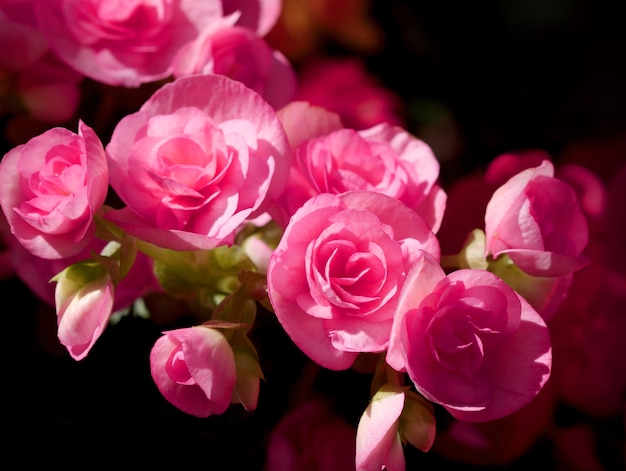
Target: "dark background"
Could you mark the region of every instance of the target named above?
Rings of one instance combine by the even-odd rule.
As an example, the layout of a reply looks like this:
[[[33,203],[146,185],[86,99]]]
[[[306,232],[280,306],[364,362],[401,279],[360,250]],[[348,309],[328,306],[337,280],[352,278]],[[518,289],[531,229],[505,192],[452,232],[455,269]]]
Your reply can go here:
[[[584,139],[614,139],[626,130],[626,70],[623,64],[626,50],[626,2],[558,0],[456,2],[450,1],[410,2],[383,0],[373,2],[373,15],[386,32],[386,45],[379,53],[365,55],[369,69],[407,104],[407,127],[428,141],[442,158],[442,179],[451,179],[489,162],[495,155],[515,148],[540,147],[558,156],[572,142]],[[0,294],[4,302],[4,398],[3,417],[5,461],[18,463],[15,468],[82,470],[132,467],[163,469],[257,470],[261,468],[267,434],[288,403],[288,394],[306,361],[268,316],[263,316],[255,335],[259,348],[267,380],[262,386],[258,410],[251,414],[234,405],[223,415],[200,420],[186,415],[167,404],[151,382],[147,357],[162,328],[148,320],[130,316],[107,329],[85,360],[74,362],[57,342],[54,310],[38,301],[18,279],[9,279],[0,283]],[[314,386],[321,391],[332,391],[348,419],[355,421],[367,403],[368,379],[354,373],[337,374],[326,371]],[[540,443],[520,460],[505,469],[523,470],[537,465],[549,470],[552,465],[549,445]],[[448,469],[472,469],[407,449],[408,469],[436,469],[445,464]],[[607,471],[622,469],[624,459],[611,450],[603,458]],[[617,422],[606,432],[623,437],[623,423]],[[343,54],[342,46],[329,43],[329,51]],[[353,391],[364,391],[356,398]]]

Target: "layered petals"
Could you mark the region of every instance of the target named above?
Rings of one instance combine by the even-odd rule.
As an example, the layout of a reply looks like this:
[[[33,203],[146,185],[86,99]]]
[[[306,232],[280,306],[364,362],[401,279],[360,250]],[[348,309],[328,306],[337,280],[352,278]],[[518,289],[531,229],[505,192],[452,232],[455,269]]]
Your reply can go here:
[[[199,417],[206,417],[224,412],[230,404],[236,381],[236,367],[233,352],[224,335],[215,329],[199,326],[168,331],[155,342],[150,354],[150,366],[152,377],[161,394],[173,405],[184,412]]]
[[[118,124],[106,149],[111,169],[111,185],[128,207],[107,213],[108,218],[133,235],[160,246],[177,250],[209,249],[233,242],[235,232],[242,223],[263,213],[271,200],[282,190],[289,168],[291,155],[285,132],[273,109],[257,94],[237,81],[219,75],[195,75],[182,77],[158,90],[137,112],[122,119]]]
[[[269,297],[278,319],[289,335],[305,354],[324,367],[337,370],[348,368],[360,352],[383,352],[388,346],[396,303],[408,269],[414,262],[421,248],[439,258],[439,247],[436,238],[426,223],[411,209],[396,199],[374,192],[356,191],[335,195],[325,193],[312,198],[293,216],[270,260],[267,273]]]
[[[401,329],[400,334],[406,369],[417,390],[430,401],[440,404],[458,419],[477,422],[493,420],[511,414],[531,401],[545,385],[551,370],[551,346],[549,332],[542,318],[526,301],[495,275],[484,270],[462,269],[446,275],[441,270],[440,280],[427,295],[414,294],[423,279],[424,268],[419,266],[407,276],[400,302]]]

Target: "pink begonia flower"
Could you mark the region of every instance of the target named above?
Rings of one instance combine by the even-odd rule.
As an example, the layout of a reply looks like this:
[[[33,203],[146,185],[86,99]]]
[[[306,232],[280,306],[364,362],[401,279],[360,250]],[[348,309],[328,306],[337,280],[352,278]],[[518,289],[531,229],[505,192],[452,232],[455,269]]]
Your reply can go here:
[[[503,254],[508,255],[518,267],[530,275],[541,276],[560,276],[568,274],[584,266],[588,261],[582,253],[588,241],[588,225],[575,193],[569,185],[554,177],[554,168],[551,162],[547,160],[537,167],[524,170],[513,177],[495,191],[487,206],[485,214],[485,231],[487,238],[486,252],[495,258]]]
[[[360,419],[357,427],[356,444],[356,471],[379,471],[383,469],[390,471],[404,471],[406,466],[403,447],[398,429],[400,416],[403,410],[405,399],[405,392],[389,392],[379,397],[375,396],[369,404]]]
[[[160,246],[176,250],[208,249],[232,243],[235,232],[244,221],[261,215],[271,200],[283,189],[289,169],[291,153],[285,132],[274,110],[259,95],[235,80],[219,75],[195,75],[180,78],[160,88],[137,112],[127,116],[118,123],[106,148],[110,171],[110,184],[127,207],[107,213],[106,217],[134,236]]]
[[[531,148],[517,151],[506,152],[495,157],[488,165],[483,173],[475,173],[455,179],[447,190],[447,199],[445,212],[440,229],[437,233],[443,253],[448,254],[459,253],[469,233],[476,228],[484,229],[484,216],[487,205],[494,191],[512,177],[523,170],[538,166],[545,160],[550,160],[550,155],[542,149]]]
[[[182,47],[173,62],[173,76],[177,77],[194,74],[217,74],[224,75],[241,82],[258,93],[271,105],[276,109],[288,104],[295,94],[297,83],[295,73],[291,65],[279,51],[272,50],[268,44],[250,28],[234,25],[240,15],[236,14],[217,21],[203,31],[198,38]]]
[[[80,95],[79,84],[84,76],[63,62],[50,50],[47,42],[39,30],[33,9],[35,0],[21,0],[3,3],[0,7],[0,46],[3,52],[0,58],[0,75],[7,75],[12,78],[5,79],[6,83],[11,83],[13,88],[9,91],[16,93],[23,105],[36,119],[51,123],[61,123],[72,117],[76,111]]]
[[[309,470],[342,471],[348,470],[354,467],[355,451],[355,429],[341,416],[335,413],[326,401],[316,398],[303,403],[286,414],[271,432],[268,443],[263,471],[296,471]]]
[[[425,143],[399,127],[383,123],[366,130],[340,129],[319,137],[314,137],[299,144],[295,151],[291,172],[286,188],[277,201],[283,212],[289,216],[309,198],[320,193],[341,193],[346,191],[361,190],[380,192],[401,201],[416,211],[429,225],[434,233],[438,230],[445,210],[446,194],[437,183],[440,166],[430,147]]]
[[[321,366],[335,370],[348,369],[360,352],[383,352],[387,346],[398,296],[407,272],[423,249],[439,259],[439,247],[436,238],[425,222],[410,208],[396,199],[375,192],[355,191],[338,195],[321,194],[309,200],[294,214],[270,260],[267,272],[269,297],[278,319],[289,336],[302,351]]]
[[[63,128],[53,128],[16,147],[5,155],[0,164],[0,204],[13,233],[22,245],[35,255],[44,258],[66,258],[78,254],[90,244],[95,232],[94,216],[104,202],[108,191],[108,168],[102,144],[92,129],[80,121],[77,134]]]
[[[56,284],[55,295],[58,328],[57,333],[60,343],[66,347],[70,355],[77,361],[85,358],[108,324],[113,308],[115,291],[112,280],[106,272],[97,268],[71,266],[55,277]]]
[[[150,354],[150,367],[152,377],[157,387],[166,400],[185,413],[199,417],[221,414],[229,407],[236,382],[236,369],[233,351],[223,334],[218,330],[202,326],[196,326],[167,331],[155,343]]]
[[[356,129],[366,129],[381,123],[402,126],[404,123],[399,112],[401,102],[395,94],[378,83],[374,77],[368,74],[363,62],[356,59],[340,59],[320,58],[309,62],[300,70],[299,77],[298,89],[294,100],[308,102],[339,114],[344,125],[349,128]]]
[[[184,44],[193,39],[209,24],[223,16],[222,0],[133,0],[122,2],[115,0],[41,0],[36,2],[36,13],[41,31],[53,50],[72,67],[96,81],[116,86],[136,87],[142,84],[166,78],[170,75],[173,57]]]
[[[510,414],[529,403],[540,391],[548,379],[551,368],[551,349],[549,332],[542,318],[525,300],[495,275],[485,270],[463,269],[446,274],[432,257],[425,253],[422,262],[416,264],[407,276],[397,307],[396,322],[399,326],[401,348],[407,373],[419,392],[430,401],[441,405],[453,416],[461,420],[481,422],[498,419]]]

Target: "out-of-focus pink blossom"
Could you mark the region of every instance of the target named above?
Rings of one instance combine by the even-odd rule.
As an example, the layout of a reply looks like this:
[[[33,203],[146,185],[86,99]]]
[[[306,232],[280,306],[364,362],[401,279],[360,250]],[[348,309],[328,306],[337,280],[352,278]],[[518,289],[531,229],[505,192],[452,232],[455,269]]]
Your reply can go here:
[[[356,59],[318,59],[307,62],[300,72],[298,88],[294,101],[305,101],[337,113],[346,127],[356,129],[366,129],[381,123],[401,126],[404,124],[400,111],[401,107],[399,99],[393,92],[380,85],[372,76],[368,74],[363,63]]]
[[[300,142],[295,150],[290,176],[284,192],[277,200],[281,216],[278,221],[284,223],[308,198],[321,193],[338,194],[347,191],[362,190],[382,193],[401,201],[416,211],[429,225],[434,232],[438,231],[445,210],[446,194],[438,184],[440,166],[430,147],[425,143],[399,127],[383,123],[368,129],[358,131],[344,128]],[[296,131],[289,130],[298,126],[292,123],[286,125],[287,133],[293,135]]]
[[[198,38],[182,47],[173,62],[173,77],[195,74],[221,74],[239,81],[259,94],[276,109],[286,105],[294,96],[297,86],[295,73],[291,65],[279,51],[272,50],[267,43],[252,30],[235,24],[239,15],[234,15],[215,22],[203,31]]]
[[[0,75],[4,76],[3,82],[10,85],[8,92],[16,95],[22,104],[35,119],[50,123],[61,123],[72,117],[77,109],[79,98],[79,84],[84,76],[70,67],[62,61],[49,49],[47,41],[39,31],[34,13],[34,0],[18,0],[0,5],[0,46],[3,52],[0,58]],[[11,100],[4,100],[7,104]]]
[[[390,471],[404,471],[406,466],[403,448],[398,427],[400,416],[403,410],[405,399],[405,392],[397,391],[383,394],[374,397],[361,417],[358,423],[356,441],[356,457],[355,462],[357,471],[379,471],[383,469]]]
[[[421,263],[417,263],[407,277],[397,307],[396,321],[399,325],[401,347],[406,371],[419,392],[427,399],[442,406],[458,419],[478,422],[498,419],[514,412],[529,403],[540,391],[549,377],[551,366],[551,349],[549,332],[542,318],[524,299],[495,275],[485,270],[461,269],[446,275],[436,261],[425,254]]]
[[[337,195],[321,194],[310,199],[294,214],[270,260],[267,274],[269,297],[278,319],[287,333],[305,354],[324,367],[336,370],[349,368],[360,352],[383,352],[388,344],[397,300],[407,272],[423,249],[439,259],[439,247],[435,236],[420,216],[400,201],[380,193],[364,191],[353,191]]]
[[[123,2],[116,0],[42,0],[35,3],[39,28],[52,49],[66,62],[86,76],[102,83],[132,87],[168,77],[171,73],[172,60],[180,47],[197,36],[207,25],[223,16],[222,0],[203,0],[199,1],[181,0],[135,0]]]
[[[344,418],[333,411],[330,404],[321,399],[311,399],[290,411],[284,416],[271,432],[268,443],[263,471],[295,471],[308,470],[343,471],[354,468],[355,452],[355,429]]]
[[[455,462],[465,463],[475,467],[509,466],[530,450],[538,443],[549,438],[552,430],[556,403],[553,382],[549,381],[531,402],[517,411],[503,418],[485,422],[470,422],[454,419],[445,427],[438,431],[432,452],[443,456]]]
[[[626,279],[620,275],[610,271],[596,262],[575,273],[573,285],[569,295],[557,313],[548,323],[551,332],[554,352],[554,366],[553,377],[560,400],[593,417],[606,417],[620,413],[626,394],[626,357],[623,351],[623,344],[626,333],[626,317],[624,309],[626,302]]]
[[[508,255],[520,269],[531,275],[540,276],[561,276],[573,272],[589,262],[582,253],[588,241],[588,226],[576,194],[569,185],[554,177],[554,166],[547,160],[537,167],[524,170],[513,177],[495,191],[488,204],[485,213],[486,252],[495,258],[503,254]]]
[[[150,354],[150,367],[153,380],[161,393],[167,401],[184,412],[199,417],[207,417],[211,415],[222,414],[229,407],[236,382],[236,371],[235,360],[232,349],[225,337],[219,330],[202,326],[197,326],[167,331],[155,343]]]
[[[72,265],[56,276],[55,300],[57,316],[58,329],[57,333],[60,343],[64,345],[74,360],[82,360],[89,352],[106,327],[113,310],[115,288],[110,277],[98,264],[79,264]]]
[[[95,232],[94,216],[105,200],[108,189],[108,168],[102,143],[91,128],[80,121],[78,134],[63,128],[53,128],[8,152],[0,164],[0,204],[13,233],[22,245],[36,256],[53,259],[70,257],[80,252],[90,244]]]
[[[257,94],[239,82],[224,76],[212,75],[194,75],[180,78],[160,88],[137,112],[123,118],[118,124],[106,149],[110,168],[110,183],[127,207],[107,213],[107,217],[133,235],[156,245],[177,250],[208,249],[233,242],[236,231],[243,222],[262,214],[271,200],[281,192],[289,172],[291,153],[285,132],[273,108]]]

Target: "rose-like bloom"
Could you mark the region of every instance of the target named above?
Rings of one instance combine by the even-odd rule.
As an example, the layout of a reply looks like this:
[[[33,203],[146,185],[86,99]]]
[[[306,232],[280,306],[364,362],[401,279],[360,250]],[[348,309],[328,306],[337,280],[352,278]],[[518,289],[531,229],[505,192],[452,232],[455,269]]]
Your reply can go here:
[[[111,85],[131,87],[165,78],[170,75],[173,57],[184,44],[193,39],[210,23],[222,17],[222,0],[187,1],[179,0],[135,0],[123,2],[116,0],[45,0],[36,2],[36,12],[40,29],[53,50],[75,69],[97,81]]]
[[[236,371],[235,360],[232,349],[223,334],[218,330],[202,326],[196,326],[167,331],[155,343],[150,354],[150,366],[152,378],[164,398],[183,412],[199,417],[221,414],[229,407],[236,382]]]
[[[399,301],[396,322],[399,326],[400,343],[406,371],[419,392],[429,401],[440,404],[458,419],[478,422],[498,419],[514,412],[529,403],[540,391],[548,379],[551,368],[551,347],[548,329],[540,315],[519,295],[495,275],[485,270],[461,269],[446,275],[436,261],[425,253],[423,258],[408,275]],[[395,361],[393,367],[398,369]]]
[[[197,39],[184,46],[174,59],[173,72],[174,77],[195,74],[217,74],[224,75],[239,81],[259,94],[277,110],[287,104],[294,96],[296,89],[296,75],[291,65],[279,51],[272,50],[268,44],[251,29],[233,24],[240,15],[236,14],[218,21],[203,31]]]
[[[99,139],[91,128],[80,121],[78,134],[63,128],[53,128],[8,152],[0,164],[0,203],[12,232],[23,246],[36,256],[53,259],[70,257],[80,252],[91,243],[95,231],[94,214],[102,205],[106,197],[108,188],[108,170],[104,150]]]
[[[582,253],[588,241],[588,228],[586,219],[582,211],[576,194],[568,184],[554,177],[554,166],[547,160],[537,167],[524,170],[513,177],[495,191],[487,206],[485,214],[485,231],[487,238],[486,252],[496,258],[503,254],[508,255],[518,267],[530,275],[539,276],[563,276],[584,266],[588,261]]]
[[[294,471],[309,470],[342,471],[348,470],[354,466],[355,448],[355,429],[342,416],[334,412],[329,402],[316,398],[303,403],[286,414],[271,432],[268,443],[266,456],[263,471]]]
[[[106,149],[110,170],[110,184],[127,207],[107,214],[109,218],[131,234],[160,246],[177,250],[210,249],[233,242],[235,232],[242,223],[263,213],[268,202],[282,190],[289,170],[291,153],[284,130],[272,107],[257,94],[239,82],[224,76],[212,75],[196,75],[182,77],[158,90],[137,112],[127,116],[119,122]]]
[[[410,208],[398,200],[375,192],[355,191],[338,195],[321,194],[309,200],[294,214],[270,260],[267,273],[269,297],[278,319],[287,333],[298,347],[313,360],[326,368],[337,370],[349,368],[360,352],[383,352],[387,346],[398,296],[408,270],[423,248],[438,259],[439,249],[437,240],[424,221]]]
[[[69,267],[56,276],[55,300],[58,326],[57,335],[61,344],[65,346],[74,360],[82,360],[89,352],[106,327],[112,312],[114,301],[114,288],[112,280],[103,268],[96,263],[78,263]]]
[[[383,123],[366,130],[340,129],[325,135],[306,140],[297,146],[288,183],[278,202],[284,212],[289,216],[309,198],[320,193],[341,193],[347,191],[362,190],[379,192],[399,200],[418,212],[435,233],[440,226],[445,207],[446,195],[437,183],[440,167],[436,158],[428,145],[399,127]]]

